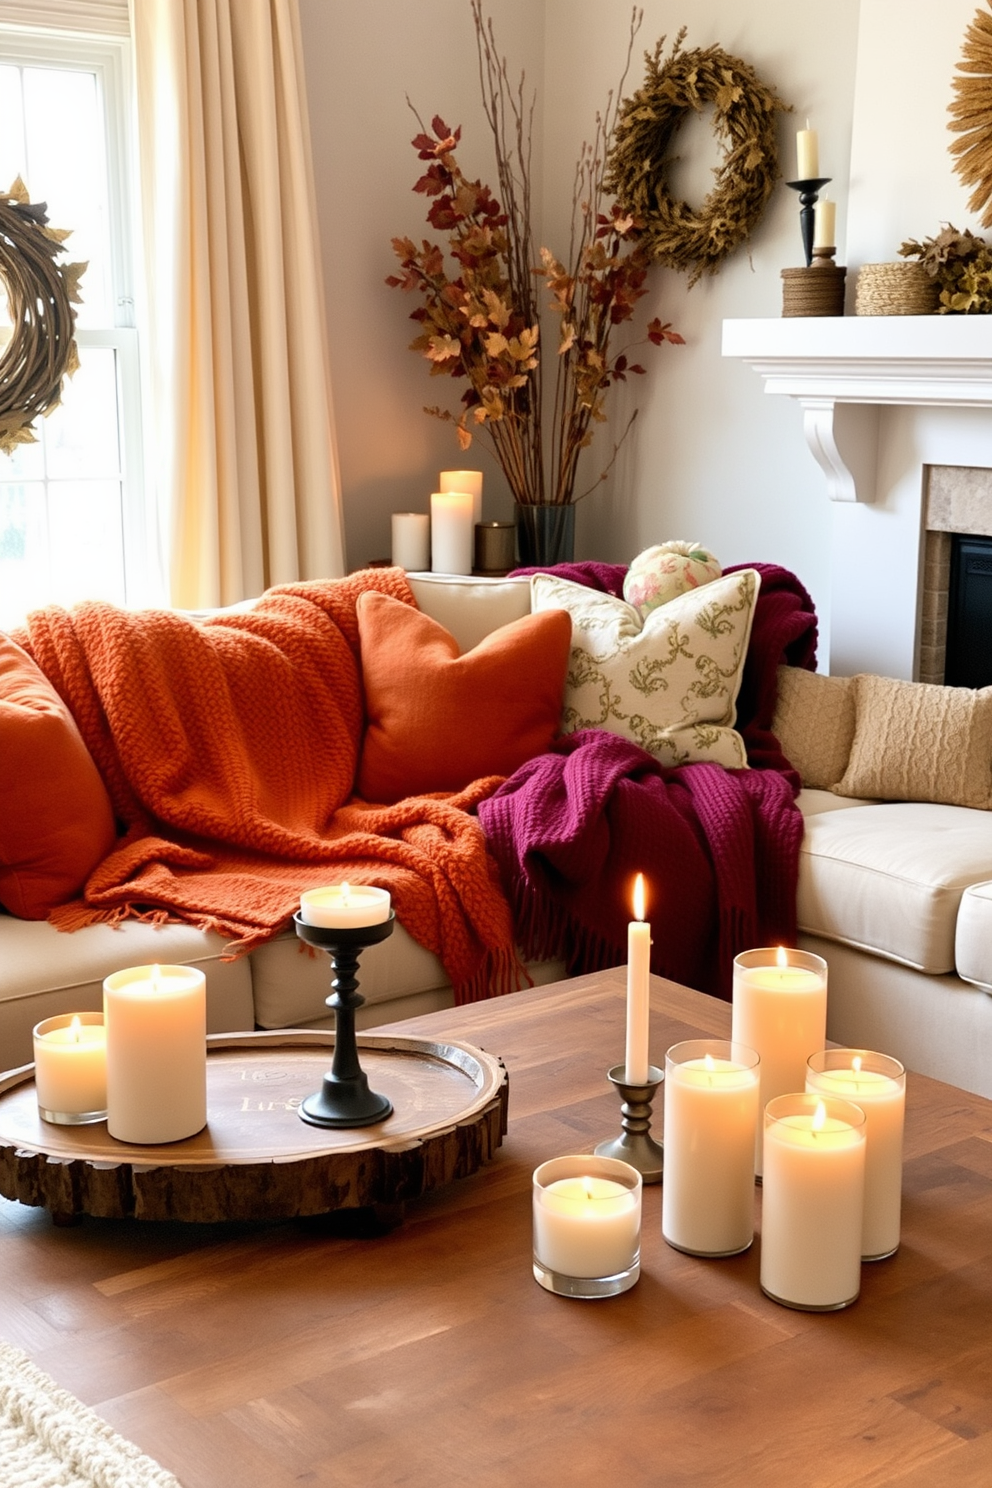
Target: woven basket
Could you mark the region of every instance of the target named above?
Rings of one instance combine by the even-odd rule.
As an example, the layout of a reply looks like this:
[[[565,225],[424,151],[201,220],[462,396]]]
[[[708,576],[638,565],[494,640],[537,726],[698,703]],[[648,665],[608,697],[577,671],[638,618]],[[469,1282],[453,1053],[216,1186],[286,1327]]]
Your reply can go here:
[[[915,262],[864,264],[858,271],[856,285],[855,314],[861,316],[900,315],[928,315],[936,312],[939,301],[939,286],[930,277],[922,264]]]
[[[846,268],[829,264],[800,268],[788,268],[780,270],[783,283],[783,317],[809,317],[842,316],[844,312],[844,300]]]

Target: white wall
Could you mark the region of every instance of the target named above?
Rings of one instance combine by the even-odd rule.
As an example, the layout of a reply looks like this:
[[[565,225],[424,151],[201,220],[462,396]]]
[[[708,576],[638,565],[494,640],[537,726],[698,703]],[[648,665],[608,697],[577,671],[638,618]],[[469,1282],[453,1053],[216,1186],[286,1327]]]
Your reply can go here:
[[[481,464],[486,472],[486,518],[507,518],[512,508],[502,475],[484,452],[460,457],[450,429],[426,418],[422,404],[452,397],[457,385],[427,376],[422,361],[407,349],[413,301],[381,282],[392,269],[391,235],[427,235],[423,200],[410,191],[418,166],[408,142],[415,129],[406,93],[428,119],[436,110],[465,129],[463,160],[484,179],[493,179],[488,134],[479,106],[474,34],[468,0],[300,0],[319,196],[349,563],[389,554],[389,512],[410,507],[425,510],[435,473],[445,465]],[[780,183],[748,247],[690,291],[677,273],[657,270],[641,321],[658,313],[686,336],[685,348],[643,349],[649,375],[612,394],[612,429],[619,429],[635,403],[640,417],[607,483],[579,506],[577,556],[627,561],[649,543],[679,535],[708,543],[723,561],[776,560],[797,572],[816,599],[827,647],[834,520],[821,473],[804,445],[800,410],[788,399],[764,397],[759,377],[719,354],[722,319],[781,314],[781,268],[802,263],[796,195]],[[820,133],[820,161],[838,205],[839,262],[893,259],[903,236],[931,234],[943,218],[971,227],[947,151],[946,111],[953,72],[976,0],[835,0],[827,12],[805,0],[646,1],[627,93],[642,79],[642,52],[687,21],[687,46],[717,45],[743,58],[796,109],[779,120],[780,156],[786,178],[795,173],[794,132],[808,118]],[[624,65],[630,6],[609,0],[490,0],[498,38],[514,73],[522,66],[539,88],[544,239],[554,248],[565,241],[575,153]],[[718,156],[708,127],[685,131],[685,195],[699,201]],[[609,434],[586,468],[596,471],[609,453]]]

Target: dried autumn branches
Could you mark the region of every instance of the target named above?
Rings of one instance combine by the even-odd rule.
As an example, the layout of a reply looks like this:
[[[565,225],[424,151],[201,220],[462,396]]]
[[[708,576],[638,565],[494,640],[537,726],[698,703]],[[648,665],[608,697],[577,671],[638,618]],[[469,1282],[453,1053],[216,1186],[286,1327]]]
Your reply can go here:
[[[748,64],[716,47],[682,51],[685,27],[678,33],[670,55],[663,59],[664,36],[646,58],[645,82],[620,108],[605,184],[627,208],[645,222],[644,242],[652,257],[663,264],[689,273],[690,288],[706,272],[715,273],[723,259],[752,233],[779,175],[776,141],[776,114],[790,109]],[[714,130],[727,149],[712,189],[698,210],[672,196],[667,184],[674,138],[690,112],[699,113],[712,103]]]
[[[955,169],[963,184],[976,187],[968,201],[969,209],[979,214],[983,226],[992,227],[992,16],[978,10],[967,30],[958,72],[964,75],[953,78],[954,99],[948,108],[951,118],[948,128],[962,136],[949,145]]]
[[[992,312],[992,249],[984,239],[968,230],[961,232],[946,223],[939,234],[921,241],[911,240],[903,242],[898,251],[902,257],[918,260],[939,288],[938,314],[987,314]]]
[[[19,444],[35,442],[31,426],[37,417],[48,414],[60,403],[63,378],[79,366],[74,336],[74,304],[79,302],[79,281],[86,263],[61,265],[56,261],[70,232],[48,226],[45,204],[32,204],[20,176],[5,194],[0,194],[0,277],[6,290],[12,335],[0,361],[0,452],[10,455]]]
[[[614,95],[610,93],[604,116],[597,116],[593,144],[583,146],[575,174],[570,248],[564,261],[543,246],[535,256],[531,224],[530,145],[533,102],[525,99],[523,75],[514,87],[480,0],[472,0],[483,104],[494,142],[500,201],[485,184],[466,177],[456,156],[461,134],[436,116],[411,142],[427,168],[413,189],[431,198],[427,222],[446,236],[453,272],[440,245],[404,237],[392,240],[402,271],[385,282],[420,296],[422,303],[411,313],[422,329],[411,345],[431,363],[431,373],[468,380],[459,415],[435,406],[425,411],[456,426],[461,447],[466,450],[477,432],[487,437],[518,504],[564,504],[574,501],[579,457],[592,441],[595,424],[605,422],[605,397],[611,385],[646,370],[612,345],[616,326],[628,321],[645,290],[650,257],[641,241],[641,222],[632,214],[604,204],[602,175],[615,121]],[[553,387],[543,385],[538,280],[545,279],[551,309],[559,319]],[[682,342],[681,336],[655,318],[647,328],[647,340],[657,345]],[[636,413],[615,445],[608,468]],[[633,13],[630,47],[640,19]]]

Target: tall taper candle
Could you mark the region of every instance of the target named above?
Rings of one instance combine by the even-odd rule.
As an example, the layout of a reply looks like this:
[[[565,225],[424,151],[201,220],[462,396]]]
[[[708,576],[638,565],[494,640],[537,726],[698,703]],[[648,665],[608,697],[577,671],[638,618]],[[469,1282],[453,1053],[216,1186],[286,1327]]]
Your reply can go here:
[[[812,180],[819,177],[818,140],[817,132],[809,128],[809,122],[807,119],[807,127],[797,132],[796,140],[797,144],[797,180]]]
[[[628,926],[628,947],[625,1075],[627,1084],[643,1084],[647,1081],[649,1064],[649,1034],[650,958],[651,938],[650,925],[645,922],[645,891],[643,875],[638,873],[635,881],[633,910],[635,918]]]

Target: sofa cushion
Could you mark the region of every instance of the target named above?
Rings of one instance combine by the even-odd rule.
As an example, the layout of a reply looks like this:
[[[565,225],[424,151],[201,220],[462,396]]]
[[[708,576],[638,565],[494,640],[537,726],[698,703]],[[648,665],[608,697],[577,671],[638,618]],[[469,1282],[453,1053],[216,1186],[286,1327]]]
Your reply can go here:
[[[805,815],[805,833],[801,849],[797,904],[798,925],[804,933],[818,935],[891,958],[929,973],[944,973],[954,969],[956,920],[963,893],[970,884],[992,877],[992,815],[965,808],[927,803],[860,803],[850,808]]]
[[[635,742],[667,765],[708,760],[730,768],[747,766],[745,744],[734,728],[736,704],[760,580],[755,570],[743,569],[685,593],[650,612],[643,623],[637,611],[623,600],[547,574],[532,575],[533,608],[539,611],[561,606],[572,615],[573,637],[562,724],[565,733],[600,727]]]
[[[0,904],[24,919],[44,919],[54,907],[75,897],[93,869],[115,844],[115,825],[109,796],[70,712],[33,659],[9,637],[0,636]]]
[[[856,727],[847,768],[835,788],[839,794],[903,801],[916,801],[988,809],[992,803],[992,686],[980,690],[916,683],[864,674],[855,677]]]
[[[855,704],[854,679],[823,675],[803,668],[783,665],[777,671],[778,694],[772,729],[787,759],[800,776],[804,786],[828,791],[841,778],[847,766],[855,731]]]
[[[957,973],[964,980],[992,993],[992,880],[970,885],[963,893],[956,923],[955,958]]]
[[[454,637],[462,653],[471,650],[489,633],[530,613],[531,607],[530,581],[527,576],[502,578],[474,577],[428,573],[422,574],[408,573],[406,577],[420,610],[443,625]]]
[[[525,761],[547,749],[557,734],[571,633],[571,619],[561,610],[526,616],[491,633],[463,656],[451,634],[435,620],[388,596],[371,592],[361,595],[357,606],[367,719],[357,780],[357,792],[365,800],[383,804],[431,792],[458,791],[480,777],[511,774]]]

